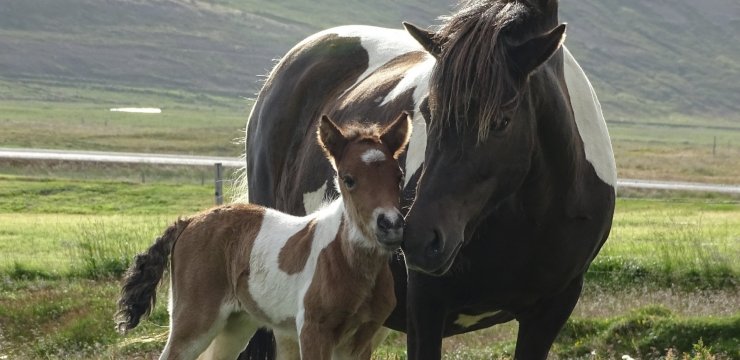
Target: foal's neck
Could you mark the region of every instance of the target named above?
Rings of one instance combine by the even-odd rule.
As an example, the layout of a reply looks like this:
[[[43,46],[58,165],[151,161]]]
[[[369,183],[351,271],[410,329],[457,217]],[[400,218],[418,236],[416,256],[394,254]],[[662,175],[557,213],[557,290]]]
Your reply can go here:
[[[387,261],[390,253],[377,245],[376,239],[370,238],[360,229],[364,228],[351,216],[341,195],[316,213],[316,218],[317,222],[326,221],[339,222],[339,226],[337,232],[334,237],[341,245],[342,253],[347,262],[355,269],[362,270],[362,273],[369,275],[377,273]]]

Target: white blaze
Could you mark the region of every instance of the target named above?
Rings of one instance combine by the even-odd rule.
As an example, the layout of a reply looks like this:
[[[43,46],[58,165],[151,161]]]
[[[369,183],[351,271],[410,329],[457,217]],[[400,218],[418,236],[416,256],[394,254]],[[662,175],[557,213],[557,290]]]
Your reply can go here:
[[[386,158],[385,154],[381,151],[377,149],[369,149],[361,155],[361,160],[367,164],[369,164],[375,162],[385,161],[387,159]]]

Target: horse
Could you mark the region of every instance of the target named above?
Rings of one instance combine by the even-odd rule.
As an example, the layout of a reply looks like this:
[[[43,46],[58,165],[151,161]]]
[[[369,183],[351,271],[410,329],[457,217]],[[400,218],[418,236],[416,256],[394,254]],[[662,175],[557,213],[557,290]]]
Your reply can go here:
[[[340,196],[321,209],[301,218],[252,204],[236,204],[217,207],[171,224],[145,253],[139,254],[125,276],[117,316],[118,330],[124,333],[137,326],[142,316],[148,315],[156,301],[156,288],[170,259],[170,328],[169,337],[160,359],[235,359],[259,326],[269,326],[277,336],[277,355],[282,359],[370,359],[373,347],[383,338],[382,325],[396,305],[389,260],[391,253],[401,245],[404,222],[399,207],[403,174],[397,159],[405,149],[411,130],[409,116],[404,113],[388,126],[338,126],[324,115],[318,127],[317,141],[334,169]]]
[[[351,122],[366,116],[384,118],[403,109],[411,114],[415,130],[401,162],[406,174],[402,202],[406,223],[402,251],[391,259],[398,305],[384,326],[407,333],[408,359],[440,359],[442,338],[517,320],[519,325],[514,356],[518,359],[545,359],[554,340],[580,298],[585,273],[609,235],[616,198],[616,167],[607,127],[595,92],[581,67],[563,44],[567,27],[558,20],[558,0],[468,0],[434,32],[405,23],[405,31],[367,26],[343,26],[319,32],[298,43],[274,66],[257,98],[247,123],[246,164],[249,200],[295,214],[305,214],[333,194],[330,168],[321,162],[321,150],[308,132],[319,114],[328,113],[339,123]],[[242,358],[272,358],[270,332],[258,331]]]

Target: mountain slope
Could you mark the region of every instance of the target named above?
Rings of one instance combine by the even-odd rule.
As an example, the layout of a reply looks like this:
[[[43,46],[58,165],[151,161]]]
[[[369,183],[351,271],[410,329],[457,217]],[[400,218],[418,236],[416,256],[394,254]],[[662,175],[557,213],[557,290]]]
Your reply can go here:
[[[259,75],[266,74],[276,59],[303,37],[325,27],[354,23],[398,27],[402,19],[422,25],[437,25],[436,16],[450,14],[451,5],[448,1],[338,0],[309,1],[303,0],[275,0],[269,2],[246,0],[4,0],[0,6],[0,79],[14,82],[39,81],[68,84],[82,83],[149,88],[182,89],[191,92],[250,97],[259,89]],[[740,43],[740,4],[735,0],[658,0],[652,1],[562,0],[561,19],[569,23],[567,43],[592,78],[609,118],[645,118],[673,114],[740,119]],[[14,98],[13,91],[0,93],[6,98]],[[24,92],[22,98],[35,96]]]

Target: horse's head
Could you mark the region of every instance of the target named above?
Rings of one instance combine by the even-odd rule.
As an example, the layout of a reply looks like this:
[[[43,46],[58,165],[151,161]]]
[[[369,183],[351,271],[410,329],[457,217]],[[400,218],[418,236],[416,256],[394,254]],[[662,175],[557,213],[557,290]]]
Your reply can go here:
[[[430,33],[406,24],[407,29],[438,61],[432,75],[429,98],[428,138],[422,175],[418,183],[415,201],[406,219],[404,248],[408,267],[439,275],[449,270],[459,250],[470,238],[480,223],[500,201],[515,192],[525,180],[536,151],[537,122],[552,116],[541,110],[534,94],[538,85],[529,77],[559,49],[564,38],[565,24],[545,30],[532,30],[532,23],[540,19],[537,29],[545,28],[541,14],[528,3],[505,1],[474,1],[450,19],[438,33]]]
[[[408,114],[404,112],[397,119],[384,129],[374,126],[353,125],[341,129],[326,116],[322,117],[318,129],[319,142],[337,173],[337,187],[343,198],[351,232],[356,231],[361,238],[373,241],[369,246],[379,245],[387,250],[394,250],[400,246],[403,236],[404,219],[399,210],[400,198],[403,182],[403,174],[397,158],[403,153],[411,132],[411,123]]]

